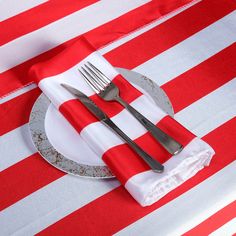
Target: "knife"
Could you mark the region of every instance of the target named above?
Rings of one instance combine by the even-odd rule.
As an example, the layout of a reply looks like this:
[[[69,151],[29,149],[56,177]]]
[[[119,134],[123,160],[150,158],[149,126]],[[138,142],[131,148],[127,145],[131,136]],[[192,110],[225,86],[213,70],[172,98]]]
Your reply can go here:
[[[164,166],[156,160],[154,159],[140,147],[134,142],[108,117],[106,113],[101,110],[89,97],[80,91],[73,87],[67,84],[61,84],[62,87],[72,94],[99,120],[111,129],[125,141],[129,146],[131,148],[145,161],[154,172],[161,173],[164,171]]]

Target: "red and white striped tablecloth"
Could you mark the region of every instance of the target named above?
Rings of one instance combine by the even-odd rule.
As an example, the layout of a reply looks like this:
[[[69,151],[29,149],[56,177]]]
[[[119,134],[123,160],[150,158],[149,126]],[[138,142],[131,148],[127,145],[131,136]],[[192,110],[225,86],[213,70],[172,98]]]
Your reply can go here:
[[[67,1],[59,0],[6,0],[0,2],[0,164],[0,235],[109,235],[225,235],[233,235],[236,231],[236,14],[236,0],[131,0],[104,0],[100,1],[94,0]],[[115,66],[131,69],[144,74],[159,84],[169,96],[174,107],[176,120],[211,145],[216,153],[210,165],[150,207],[141,207],[116,180],[94,180],[74,177],[66,174],[52,167],[41,158],[32,144],[28,128],[28,121],[31,108],[40,92],[28,75],[29,68],[34,64],[52,57],[76,40],[81,35],[85,35],[88,40],[92,42],[100,53]]]

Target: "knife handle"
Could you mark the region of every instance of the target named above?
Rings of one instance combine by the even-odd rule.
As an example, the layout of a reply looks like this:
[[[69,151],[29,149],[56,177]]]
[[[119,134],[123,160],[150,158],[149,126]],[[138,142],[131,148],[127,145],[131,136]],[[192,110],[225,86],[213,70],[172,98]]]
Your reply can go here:
[[[157,127],[150,121],[140,113],[134,108],[124,101],[122,98],[118,97],[116,99],[117,103],[118,102],[123,106],[140,122],[152,135],[170,154],[175,155],[179,153],[183,148],[183,146],[178,142],[170,136]]]
[[[111,119],[107,118],[108,119],[104,119],[103,122],[122,138],[141,158],[145,161],[154,172],[161,173],[164,171],[164,166],[156,160],[154,159],[142,149],[134,142],[118,127],[115,124]]]

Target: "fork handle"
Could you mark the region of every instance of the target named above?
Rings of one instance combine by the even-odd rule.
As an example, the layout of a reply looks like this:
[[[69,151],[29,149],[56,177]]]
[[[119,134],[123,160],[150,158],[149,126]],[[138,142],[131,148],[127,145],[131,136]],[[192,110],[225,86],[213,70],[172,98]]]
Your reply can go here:
[[[161,173],[164,171],[164,166],[156,160],[154,159],[140,147],[123,132],[113,121],[108,118],[101,120],[108,126],[125,141],[149,166],[154,172]]]
[[[152,122],[145,117],[139,112],[134,108],[131,106],[121,98],[120,97],[116,97],[115,100],[121,104],[123,106],[140,122],[152,135],[167,151],[173,155],[175,155],[179,153],[183,148],[183,146],[173,138],[167,134],[159,128],[155,126]]]

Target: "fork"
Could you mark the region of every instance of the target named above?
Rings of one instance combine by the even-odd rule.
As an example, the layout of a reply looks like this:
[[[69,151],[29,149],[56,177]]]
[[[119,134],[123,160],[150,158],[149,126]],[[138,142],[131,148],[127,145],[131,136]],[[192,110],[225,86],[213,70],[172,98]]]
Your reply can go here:
[[[93,89],[95,93],[99,95],[100,97],[106,101],[116,101],[124,107],[144,126],[152,135],[167,151],[173,155],[178,154],[183,148],[183,146],[173,138],[157,127],[149,120],[134,108],[122,99],[119,95],[119,89],[109,78],[90,62],[88,62],[82,66],[81,65],[81,69],[82,70],[78,69],[80,73],[89,86]]]

